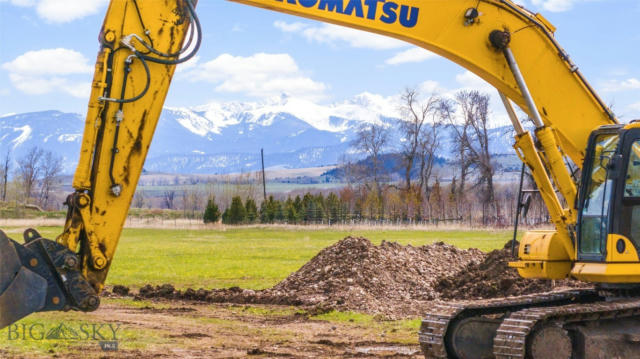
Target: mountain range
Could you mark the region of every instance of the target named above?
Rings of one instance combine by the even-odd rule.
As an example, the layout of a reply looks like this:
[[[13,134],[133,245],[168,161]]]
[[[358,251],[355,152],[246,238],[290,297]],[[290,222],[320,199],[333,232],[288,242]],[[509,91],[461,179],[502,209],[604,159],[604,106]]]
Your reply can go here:
[[[363,157],[350,146],[361,124],[379,123],[391,128],[391,144],[388,151],[394,151],[400,147],[402,140],[397,130],[398,106],[394,98],[365,93],[348,100],[328,105],[322,105],[306,100],[284,96],[259,102],[241,102],[213,103],[190,108],[164,108],[145,165],[145,170],[151,172],[194,174],[218,174],[254,171],[260,169],[260,148],[265,150],[265,166],[269,168],[302,168],[338,164],[345,155],[356,159]],[[81,142],[84,123],[84,115],[53,110],[0,116],[0,157],[10,149],[14,159],[22,156],[35,145],[63,157],[64,173],[72,173],[76,165]],[[513,154],[510,127],[497,127],[490,130],[491,152],[495,154]],[[441,135],[441,150],[438,156],[447,159],[453,158],[451,128]]]

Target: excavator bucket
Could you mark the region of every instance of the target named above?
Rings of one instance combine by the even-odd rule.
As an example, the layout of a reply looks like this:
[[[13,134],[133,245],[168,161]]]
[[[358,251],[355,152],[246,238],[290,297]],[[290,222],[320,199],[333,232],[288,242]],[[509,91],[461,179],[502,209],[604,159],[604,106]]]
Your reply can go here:
[[[25,245],[20,244],[9,238],[0,230],[0,329],[5,327],[17,321],[34,312],[45,311],[76,309],[86,311],[94,310],[98,307],[99,299],[94,291],[78,270],[78,256],[65,247],[53,241],[42,238],[35,230],[29,229],[24,233]]]

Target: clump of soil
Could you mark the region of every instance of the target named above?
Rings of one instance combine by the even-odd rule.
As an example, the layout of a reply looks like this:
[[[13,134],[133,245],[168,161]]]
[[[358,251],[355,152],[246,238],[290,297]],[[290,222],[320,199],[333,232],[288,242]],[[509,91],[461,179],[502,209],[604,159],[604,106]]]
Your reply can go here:
[[[442,299],[453,299],[460,300],[494,298],[546,292],[569,287],[585,287],[580,282],[567,280],[556,281],[548,280],[533,280],[520,277],[516,269],[508,267],[508,262],[515,260],[512,256],[512,245],[510,240],[502,249],[493,251],[487,254],[483,262],[471,264],[457,275],[441,278],[435,287],[440,294]]]
[[[117,295],[124,296],[128,295],[130,290],[128,287],[121,285],[114,285],[112,292]]]

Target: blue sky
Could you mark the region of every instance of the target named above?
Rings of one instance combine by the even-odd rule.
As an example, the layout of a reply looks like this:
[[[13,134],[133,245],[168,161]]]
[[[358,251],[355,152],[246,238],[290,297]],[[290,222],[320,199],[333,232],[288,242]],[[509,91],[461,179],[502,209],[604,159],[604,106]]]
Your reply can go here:
[[[364,92],[390,96],[400,93],[406,86],[421,86],[424,90],[453,91],[459,88],[473,86],[487,90],[484,84],[453,63],[397,41],[220,0],[199,0],[198,11],[204,30],[204,42],[196,60],[179,69],[165,105],[175,107],[202,105],[212,101],[257,100],[275,96],[286,91],[291,95],[310,98],[319,103],[339,102]],[[0,0],[0,114],[56,109],[71,112],[84,113],[97,49],[97,36],[106,6],[107,0]],[[530,10],[542,12],[557,28],[556,37],[600,94],[623,121],[640,118],[640,29],[637,24],[640,13],[640,3],[636,0],[521,0]]]

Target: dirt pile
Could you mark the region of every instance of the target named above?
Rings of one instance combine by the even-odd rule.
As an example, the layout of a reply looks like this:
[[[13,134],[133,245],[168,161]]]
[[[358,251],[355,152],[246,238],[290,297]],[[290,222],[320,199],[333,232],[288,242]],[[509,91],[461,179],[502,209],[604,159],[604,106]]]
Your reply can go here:
[[[460,300],[494,298],[545,292],[571,287],[584,287],[585,285],[575,281],[564,280],[560,281],[523,279],[519,276],[516,269],[508,267],[508,262],[513,260],[511,242],[507,242],[503,249],[493,251],[487,254],[483,262],[470,264],[456,276],[443,276],[434,288],[440,293],[442,299],[453,299]]]
[[[396,243],[384,242],[379,246],[375,246],[368,239],[348,237],[334,245],[325,249],[297,271],[272,288],[267,290],[271,296],[291,298],[308,305],[321,305],[336,308],[362,311],[374,313],[396,312],[403,307],[408,308],[419,303],[435,299],[440,295],[433,288],[441,275],[454,275],[470,264],[478,263],[484,256],[482,252],[476,249],[464,250],[442,243],[437,243],[421,247],[405,246]]]

